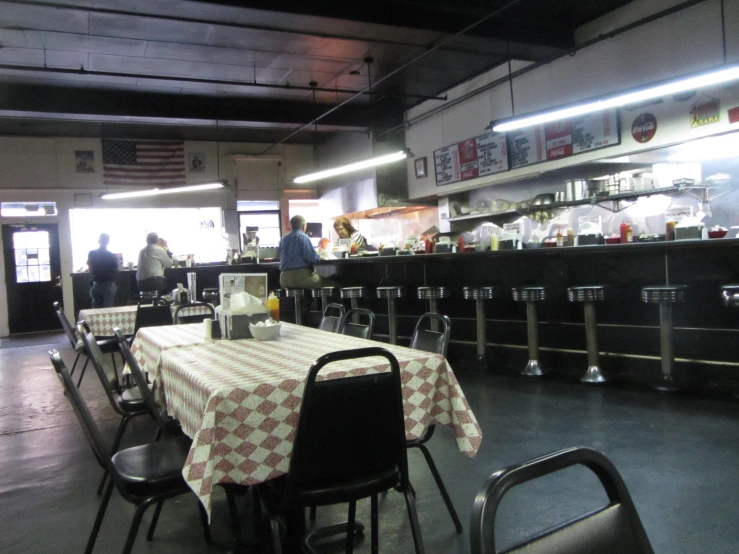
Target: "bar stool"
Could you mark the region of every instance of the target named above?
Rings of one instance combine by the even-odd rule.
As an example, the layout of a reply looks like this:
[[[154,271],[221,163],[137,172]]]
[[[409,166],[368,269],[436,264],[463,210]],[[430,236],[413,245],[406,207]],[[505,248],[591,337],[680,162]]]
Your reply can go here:
[[[322,302],[322,313],[324,313],[327,307],[330,302],[331,297],[333,296],[335,291],[335,287],[323,287],[311,289],[313,298],[320,298]]]
[[[486,338],[487,340],[486,327],[485,300],[499,298],[499,288],[492,286],[484,286],[480,287],[463,287],[463,295],[465,299],[476,301],[476,323],[477,357],[474,364],[482,368],[487,368],[486,351]]]
[[[598,286],[577,286],[568,288],[568,297],[570,302],[582,302],[584,305],[584,314],[587,356],[588,367],[585,375],[580,378],[581,382],[597,384],[606,382],[606,378],[602,373],[599,367],[599,355],[597,343],[597,328],[595,306],[594,302],[604,301],[605,290],[606,286],[596,285]]]
[[[439,314],[437,303],[438,300],[449,297],[449,290],[447,287],[439,286],[429,286],[427,287],[418,287],[417,292],[418,298],[422,300],[428,300],[429,312]],[[439,325],[436,320],[432,320],[430,323],[430,329],[438,333],[439,329]]]
[[[382,287],[377,287],[376,292],[378,298],[387,299],[388,307],[389,331],[389,342],[394,345],[397,344],[397,314],[396,299],[405,296],[405,288],[402,286],[380,286]]]
[[[673,346],[672,304],[685,302],[686,285],[662,285],[660,286],[648,286],[642,288],[642,302],[646,303],[659,304],[660,308],[660,339],[662,374],[662,383],[654,388],[661,391],[673,391],[677,388],[674,383],[673,372],[674,359]]]
[[[537,286],[525,286],[512,288],[513,301],[526,302],[527,314],[527,333],[529,360],[526,367],[522,372],[523,375],[530,376],[541,376],[546,373],[540,366],[538,360],[539,349],[538,326],[536,303],[547,299],[549,295],[547,287]]]
[[[282,289],[285,297],[290,298],[294,298],[295,306],[295,323],[298,325],[302,325],[302,301],[305,293],[305,289],[293,288],[286,288]]]
[[[361,287],[343,287],[339,289],[340,297],[343,299],[349,299],[350,301],[351,309],[356,309],[359,307],[358,300],[365,297],[365,288],[360,286]],[[352,323],[359,323],[359,315],[352,315]]]
[[[739,285],[724,285],[721,287],[721,291],[724,303],[728,307],[739,307]]]

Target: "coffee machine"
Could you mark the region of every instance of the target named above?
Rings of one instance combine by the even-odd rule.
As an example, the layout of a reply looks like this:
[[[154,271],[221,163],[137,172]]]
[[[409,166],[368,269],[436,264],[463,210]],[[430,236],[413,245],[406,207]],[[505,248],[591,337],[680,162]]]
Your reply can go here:
[[[243,234],[244,248],[244,258],[253,258],[254,262],[258,264],[259,258],[259,240],[257,233],[259,228],[255,226],[253,227],[247,225],[246,230]]]

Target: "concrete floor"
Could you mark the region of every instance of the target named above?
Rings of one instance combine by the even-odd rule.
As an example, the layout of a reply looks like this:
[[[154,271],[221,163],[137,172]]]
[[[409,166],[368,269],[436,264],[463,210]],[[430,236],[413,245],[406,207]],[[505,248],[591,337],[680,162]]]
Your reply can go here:
[[[457,535],[419,453],[410,453],[411,477],[418,494],[418,508],[426,550],[430,553],[469,553],[468,522],[474,496],[487,476],[501,467],[565,447],[585,444],[602,451],[616,464],[632,494],[649,537],[657,554],[739,552],[737,491],[739,487],[739,406],[736,402],[661,395],[647,391],[584,387],[578,384],[533,381],[510,377],[457,373],[484,433],[482,448],[473,461],[458,453],[450,429],[439,429],[430,446],[466,529],[463,535]],[[3,523],[0,538],[0,551],[7,553],[82,552],[99,502],[95,492],[101,473],[48,362],[47,351],[56,347],[69,364],[75,359],[62,335],[53,335],[44,340],[1,339],[0,348],[0,513]],[[496,527],[499,542],[504,545],[600,505],[605,498],[595,478],[584,469],[572,469],[513,490],[503,502]],[[147,543],[141,532],[133,551],[142,553],[227,552],[232,546],[224,497],[220,492],[215,504],[212,530],[216,546],[204,545],[193,495],[166,502],[154,542]],[[382,552],[413,552],[402,496],[391,492],[381,501],[380,546]],[[96,552],[119,552],[134,509],[114,494],[96,546]],[[109,407],[91,367],[81,388],[106,436],[112,438],[118,419]],[[148,441],[154,431],[149,421],[135,420],[123,446]],[[345,507],[319,509],[319,525],[339,521],[345,514]],[[358,518],[369,521],[369,503],[358,506]],[[368,538],[354,551],[369,552]]]

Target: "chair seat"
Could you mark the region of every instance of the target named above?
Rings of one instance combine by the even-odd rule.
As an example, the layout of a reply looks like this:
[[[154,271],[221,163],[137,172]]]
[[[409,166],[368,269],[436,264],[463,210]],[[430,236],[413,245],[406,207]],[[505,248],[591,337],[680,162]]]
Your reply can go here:
[[[118,404],[121,409],[126,412],[137,412],[146,409],[146,404],[139,391],[136,387],[124,390],[120,395]]]
[[[186,489],[187,485],[182,475],[182,470],[193,441],[187,436],[170,439],[125,449],[113,455],[112,461],[125,485],[127,491],[136,496],[147,497],[166,491],[176,490],[180,488]]]
[[[114,337],[110,338],[96,339],[98,346],[103,353],[109,353],[118,351],[118,344],[116,339]]]

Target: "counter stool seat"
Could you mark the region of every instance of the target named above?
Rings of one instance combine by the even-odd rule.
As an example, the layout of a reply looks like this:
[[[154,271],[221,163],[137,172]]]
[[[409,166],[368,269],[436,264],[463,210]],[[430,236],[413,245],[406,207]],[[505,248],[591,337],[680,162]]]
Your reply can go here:
[[[282,298],[284,297],[284,293],[283,289],[276,289],[271,292],[278,298]]]
[[[487,286],[471,287],[467,286],[463,288],[463,295],[466,300],[488,300],[498,298],[500,295],[500,288],[493,286]]]
[[[567,288],[569,302],[580,302],[584,304],[584,314],[588,368],[585,374],[581,379],[582,382],[597,384],[605,383],[606,379],[599,367],[599,354],[597,344],[597,327],[594,302],[599,302],[605,300],[605,289],[608,287],[604,285],[597,285],[593,286],[577,286]]]
[[[404,297],[406,294],[404,286],[382,286],[376,288],[377,298],[386,299],[388,304],[389,341],[393,345],[397,344],[397,314],[396,299]]]
[[[527,335],[529,358],[526,366],[522,372],[523,375],[530,376],[542,376],[547,372],[541,368],[538,359],[539,348],[538,325],[536,303],[546,300],[549,295],[549,289],[545,286],[523,286],[512,288],[512,296],[514,301],[522,302],[526,302],[527,318]]]
[[[295,323],[298,325],[302,325],[302,301],[305,295],[305,289],[299,288],[286,288],[282,289],[285,297],[290,298],[294,298],[295,304]]]
[[[546,300],[549,296],[549,291],[547,286],[526,286],[522,287],[514,287],[512,290],[513,301],[530,302],[536,302]]]
[[[662,376],[661,383],[654,388],[661,391],[673,391],[677,389],[674,379],[673,370],[674,361],[673,338],[672,304],[685,302],[686,285],[659,285],[657,286],[647,286],[642,288],[641,295],[642,302],[652,304],[658,304],[660,311],[660,341]]]
[[[418,287],[417,292],[419,299],[428,300],[434,300],[446,298],[449,296],[449,288],[442,286],[434,286],[430,287]]]
[[[321,299],[322,303],[322,313],[326,311],[326,309],[330,302],[331,297],[334,296],[335,291],[337,287],[321,287],[317,288],[311,289],[312,297]]]
[[[642,302],[647,303],[681,303],[685,301],[685,293],[687,286],[685,285],[662,285],[658,286],[647,286],[642,288]]]
[[[476,308],[476,334],[477,356],[474,365],[480,369],[487,369],[486,350],[487,333],[486,328],[485,300],[497,299],[500,295],[500,288],[493,286],[467,286],[462,289],[464,299],[475,300]]]
[[[365,287],[343,287],[339,289],[340,297],[343,299],[356,299],[365,297]]]
[[[739,285],[733,284],[728,285],[724,285],[721,287],[721,291],[724,303],[728,307],[739,307]]]

